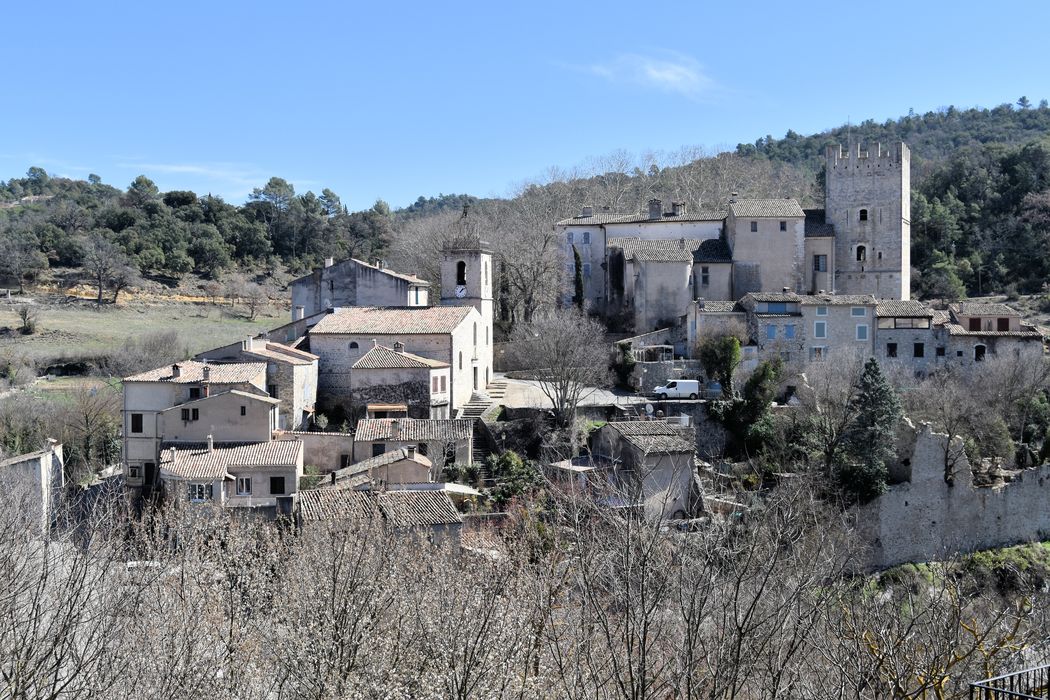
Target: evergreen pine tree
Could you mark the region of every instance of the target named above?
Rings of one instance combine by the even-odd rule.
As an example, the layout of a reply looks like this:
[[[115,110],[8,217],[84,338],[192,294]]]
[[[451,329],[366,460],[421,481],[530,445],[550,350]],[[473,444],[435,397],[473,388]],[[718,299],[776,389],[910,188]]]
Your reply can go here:
[[[895,457],[896,429],[902,414],[899,400],[894,390],[887,381],[875,359],[871,358],[866,363],[858,382],[858,391],[854,400],[855,417],[846,442],[845,459],[838,472],[841,488],[849,498],[866,502],[885,492],[888,473],[886,463]]]

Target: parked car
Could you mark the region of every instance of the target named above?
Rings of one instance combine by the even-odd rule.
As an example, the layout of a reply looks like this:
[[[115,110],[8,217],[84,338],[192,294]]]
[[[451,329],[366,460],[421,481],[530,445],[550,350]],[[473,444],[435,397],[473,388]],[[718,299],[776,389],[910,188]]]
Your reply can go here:
[[[697,380],[681,380],[668,381],[665,385],[655,387],[653,392],[660,400],[673,399],[698,399],[700,390],[700,382]]]

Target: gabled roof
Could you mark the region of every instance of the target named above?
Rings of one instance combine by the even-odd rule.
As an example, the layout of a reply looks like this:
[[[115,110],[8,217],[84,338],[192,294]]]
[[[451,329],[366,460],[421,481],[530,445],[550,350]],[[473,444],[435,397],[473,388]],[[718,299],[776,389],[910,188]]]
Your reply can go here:
[[[699,222],[720,221],[725,218],[725,212],[720,210],[707,210],[701,209],[695,212],[687,212],[676,215],[672,212],[662,212],[659,218],[651,218],[647,212],[625,214],[608,212],[597,212],[587,217],[580,215],[561,220],[556,223],[557,226],[593,226],[623,224],[652,223],[687,222]]]
[[[432,307],[345,307],[335,309],[333,313],[320,320],[310,331],[312,335],[335,334],[366,334],[389,335],[428,334],[447,334],[453,332],[474,310],[474,306],[436,306]]]
[[[698,311],[706,313],[719,313],[742,312],[743,310],[736,301],[712,300],[708,300],[700,299],[695,302]]]
[[[729,210],[736,218],[801,218],[805,215],[797,200],[790,198],[783,199],[739,199],[729,204]]]
[[[432,466],[432,462],[425,456],[414,450],[409,454],[408,448],[400,448],[356,463],[344,468],[332,472],[331,481],[335,483],[358,474],[369,472],[375,469],[405,460],[413,461],[428,468]]]
[[[161,474],[178,480],[210,480],[231,478],[227,470],[239,468],[272,467],[295,468],[302,461],[303,443],[294,439],[260,443],[216,443],[210,451],[206,443],[165,443],[162,447],[160,466]]]
[[[622,439],[645,452],[691,453],[695,451],[695,444],[685,437],[691,430],[662,421],[617,421],[606,424],[614,431],[619,434]]]
[[[932,318],[934,314],[933,310],[921,301],[913,300],[880,300],[876,308],[876,315],[880,317],[923,317]]]
[[[472,439],[474,423],[472,419],[431,419],[387,418],[385,419],[365,419],[358,422],[354,437],[355,442],[395,441],[452,441]],[[392,436],[397,423],[398,437]]]
[[[409,528],[462,523],[462,519],[448,495],[444,491],[422,490],[399,490],[379,492],[344,489],[320,488],[301,491],[299,495],[300,516],[305,521],[348,520],[373,520],[378,517],[393,528]]]
[[[162,382],[186,384],[204,382],[204,369],[209,368],[209,382],[217,384],[230,384],[249,383],[259,378],[260,374],[265,375],[266,364],[261,362],[237,363],[206,363],[189,360],[158,368],[125,378],[124,382]],[[179,377],[174,377],[174,367],[179,368]]]
[[[256,339],[251,350],[244,350],[245,354],[287,364],[298,365],[308,365],[319,360],[318,356],[284,344]]]
[[[679,435],[630,435],[623,437],[625,441],[647,454],[654,453],[687,453],[691,454],[695,452],[695,444]]]
[[[376,345],[352,365],[352,369],[418,368],[423,369],[446,368],[451,366],[447,363],[430,359],[402,351],[398,351],[382,345]]]
[[[555,225],[562,226],[597,226],[630,216],[630,214],[609,212],[596,212],[589,216],[585,216],[579,215],[558,221]]]
[[[1020,316],[1019,312],[1005,304],[1001,303],[995,303],[973,302],[966,301],[962,302],[949,304],[949,310],[954,314],[966,316],[995,316],[999,317],[1010,316]]]
[[[375,272],[381,273],[397,279],[402,280],[414,285],[425,286],[430,286],[429,282],[412,274],[396,272],[396,271],[374,265],[356,258],[349,258],[334,263],[331,267],[347,266],[350,265],[363,267]],[[314,274],[328,268],[317,268],[311,273],[298,278],[290,283],[292,285],[311,280]]]
[[[749,299],[753,301],[762,303],[775,302],[800,303],[803,297],[794,292],[750,292],[744,296],[742,300]]]
[[[1022,326],[1019,330],[1009,331],[981,330],[971,330],[957,323],[945,323],[944,326],[948,331],[950,336],[994,337],[1010,337],[1026,339],[1038,339],[1042,340],[1044,336],[1032,326]]]
[[[873,306],[877,303],[874,296],[862,294],[858,295],[834,294],[820,294],[816,295],[804,295],[800,296],[800,303],[804,305],[852,306]]]
[[[626,259],[635,259],[643,261],[689,262],[692,258],[692,251],[700,245],[700,241],[693,239],[645,239],[637,237],[609,237],[607,247],[616,247],[622,249]]]
[[[231,395],[246,400],[252,400],[277,405],[282,402],[278,399],[273,398],[267,395],[258,394],[236,390],[228,390],[188,401],[182,403],[175,406],[164,409],[160,412],[174,411],[192,405],[197,405],[221,397]]]

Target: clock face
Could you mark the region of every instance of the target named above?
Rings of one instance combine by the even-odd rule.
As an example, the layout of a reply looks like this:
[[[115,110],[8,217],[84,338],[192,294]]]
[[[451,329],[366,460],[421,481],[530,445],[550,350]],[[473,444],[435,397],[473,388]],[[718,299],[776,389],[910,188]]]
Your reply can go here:
[[[457,285],[455,289],[455,294],[457,298],[464,298],[467,293],[467,288],[463,285]]]

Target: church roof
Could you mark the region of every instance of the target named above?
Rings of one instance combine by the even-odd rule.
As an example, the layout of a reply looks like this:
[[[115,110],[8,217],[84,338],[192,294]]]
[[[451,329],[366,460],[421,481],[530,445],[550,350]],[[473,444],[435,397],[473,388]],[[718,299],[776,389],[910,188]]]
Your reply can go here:
[[[464,322],[474,308],[473,306],[437,306],[429,307],[339,307],[318,322],[310,331],[310,335],[339,334],[365,334],[388,335],[429,334],[448,334]]]
[[[728,207],[735,217],[756,218],[774,218],[783,217],[788,218],[793,217],[800,218],[805,215],[797,200],[790,198],[784,199],[740,199],[730,203]]]

